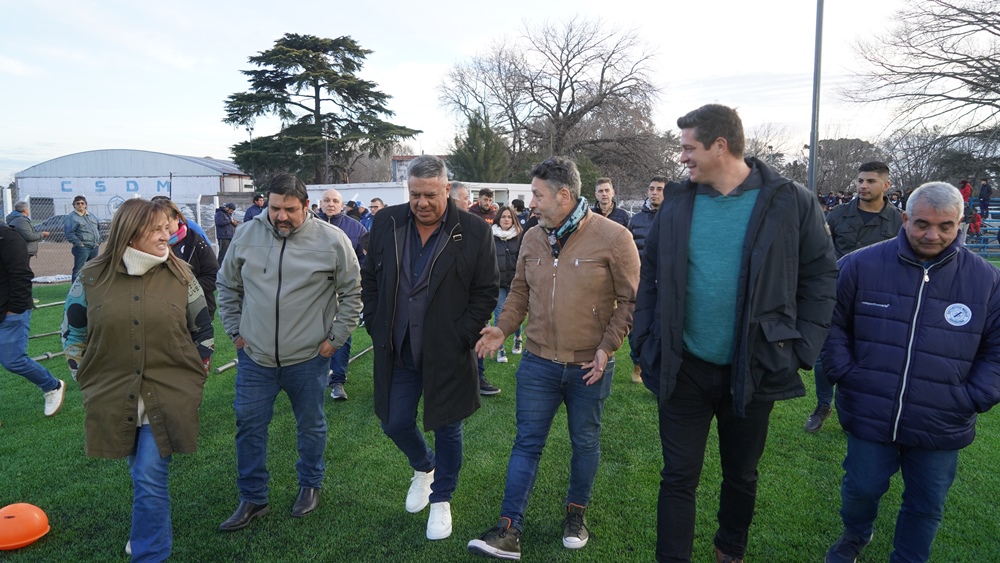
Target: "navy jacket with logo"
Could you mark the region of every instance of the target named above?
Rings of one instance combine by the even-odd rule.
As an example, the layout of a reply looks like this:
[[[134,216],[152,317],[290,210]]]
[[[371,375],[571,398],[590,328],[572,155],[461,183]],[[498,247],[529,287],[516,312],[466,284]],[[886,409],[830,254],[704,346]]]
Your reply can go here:
[[[955,241],[935,258],[923,263],[915,256],[902,229],[897,237],[848,254],[840,260],[836,307],[822,359],[828,380],[837,384],[837,403],[840,423],[845,430],[867,441],[942,450],[960,449],[973,442],[977,413],[987,411],[1000,400],[1000,271]]]

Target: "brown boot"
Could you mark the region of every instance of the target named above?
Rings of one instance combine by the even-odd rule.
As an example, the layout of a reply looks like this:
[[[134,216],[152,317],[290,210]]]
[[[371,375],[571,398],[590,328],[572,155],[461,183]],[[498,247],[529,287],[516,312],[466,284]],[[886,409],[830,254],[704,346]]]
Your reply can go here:
[[[715,547],[715,553],[716,563],[743,563],[743,559],[732,556],[724,553],[717,547]]]
[[[633,368],[631,375],[631,379],[633,383],[642,383],[641,374],[641,368],[637,363]]]

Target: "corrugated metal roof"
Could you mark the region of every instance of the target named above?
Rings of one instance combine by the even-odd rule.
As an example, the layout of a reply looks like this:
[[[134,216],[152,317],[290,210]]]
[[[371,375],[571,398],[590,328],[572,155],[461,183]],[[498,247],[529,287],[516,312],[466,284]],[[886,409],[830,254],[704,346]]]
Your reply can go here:
[[[195,157],[129,149],[105,149],[77,153],[56,158],[33,166],[15,174],[15,178],[64,177],[119,177],[130,176],[134,177],[190,176],[210,176],[233,175],[247,176],[233,162],[205,157]]]

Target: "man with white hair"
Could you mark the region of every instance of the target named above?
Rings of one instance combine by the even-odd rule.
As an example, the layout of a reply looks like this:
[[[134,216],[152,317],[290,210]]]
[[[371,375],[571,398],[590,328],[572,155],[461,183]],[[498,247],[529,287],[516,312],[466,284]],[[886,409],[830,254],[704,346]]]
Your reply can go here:
[[[339,228],[349,237],[359,263],[363,265],[365,256],[364,247],[367,241],[368,231],[359,221],[347,215],[342,196],[337,189],[328,189],[322,195],[321,206],[317,215],[319,219]],[[347,400],[348,396],[344,388],[351,351],[352,338],[348,338],[332,357],[330,365],[330,397],[335,400]]]
[[[897,237],[847,254],[840,261],[836,306],[829,335],[821,355],[828,379],[837,385],[837,405],[841,425],[847,433],[847,454],[843,464],[845,475],[841,486],[843,534],[825,555],[827,563],[854,562],[871,539],[880,499],[889,488],[891,476],[901,471],[903,480],[902,505],[897,516],[891,561],[927,561],[943,515],[946,495],[955,477],[959,451],[974,440],[976,416],[1000,402],[1000,271],[961,245],[959,234],[964,205],[960,192],[950,184],[935,181],[918,187],[908,199],[902,230]]]

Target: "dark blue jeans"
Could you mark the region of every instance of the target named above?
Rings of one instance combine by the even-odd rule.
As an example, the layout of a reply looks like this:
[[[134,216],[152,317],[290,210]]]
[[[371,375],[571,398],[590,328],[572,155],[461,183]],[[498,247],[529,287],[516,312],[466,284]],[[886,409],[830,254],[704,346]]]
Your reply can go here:
[[[731,367],[715,365],[685,354],[677,376],[676,388],[670,398],[659,408],[660,436],[664,460],[658,502],[656,558],[661,562],[691,562],[696,515],[696,490],[699,484],[708,434],[713,417],[717,420],[720,457],[723,479],[719,496],[718,527],[713,543],[726,554],[738,557],[744,556],[755,506],[758,476],[757,466],[765,446],[773,402],[754,401],[745,406],[745,418],[738,418],[733,411],[733,397],[730,390]]]
[[[435,450],[431,450],[427,444],[423,433],[417,425],[417,408],[423,389],[422,373],[414,364],[407,340],[402,351],[403,365],[393,367],[389,395],[389,413],[387,422],[381,424],[382,430],[406,456],[410,465],[414,470],[424,472],[435,470],[429,501],[433,503],[450,501],[457,486],[463,453],[462,420],[434,429]]]
[[[99,247],[75,246],[75,245],[70,249],[74,259],[72,275],[72,280],[76,280],[81,270],[88,261],[97,257],[99,253]]]
[[[243,349],[237,351],[238,359],[234,408],[237,422],[236,442],[238,473],[237,483],[242,500],[257,504],[268,503],[269,473],[266,466],[269,424],[272,418],[275,398],[284,390],[290,401],[296,421],[299,459],[296,465],[299,487],[321,488],[325,470],[324,455],[327,431],[324,409],[325,392],[327,385],[328,359],[318,355],[314,358],[298,364],[276,368],[262,366],[253,361]]]
[[[560,406],[565,402],[568,428],[572,449],[569,484],[566,503],[588,506],[599,463],[601,423],[604,403],[610,393],[615,362],[613,357],[608,361],[602,379],[593,385],[586,385],[581,377],[589,371],[578,366],[556,363],[539,357],[525,350],[516,373],[516,420],[517,432],[507,470],[505,492],[500,515],[510,518],[513,526],[521,530],[530,494],[534,486],[540,458],[548,437],[554,417]]]
[[[870,538],[881,498],[890,486],[890,479],[896,472],[901,471],[904,485],[901,507],[896,522],[893,552],[890,556],[890,562],[905,562],[926,561],[930,558],[931,545],[941,522],[947,493],[955,477],[959,450],[933,450],[870,442],[848,433],[848,449],[843,465],[845,475],[842,484],[842,505],[841,514],[846,533],[865,539]]]
[[[346,383],[346,376],[351,353],[351,347],[352,337],[349,337],[345,342],[330,359],[330,370],[332,370],[329,380],[329,384],[332,385],[335,383]]]
[[[817,359],[813,367],[816,390],[817,402],[817,406],[831,407],[834,399],[834,386],[827,378],[820,358]]]
[[[12,373],[22,376],[45,392],[49,392],[58,388],[60,384],[45,367],[32,360],[26,353],[29,338],[31,310],[29,309],[20,314],[8,315],[0,314],[0,365]]]

